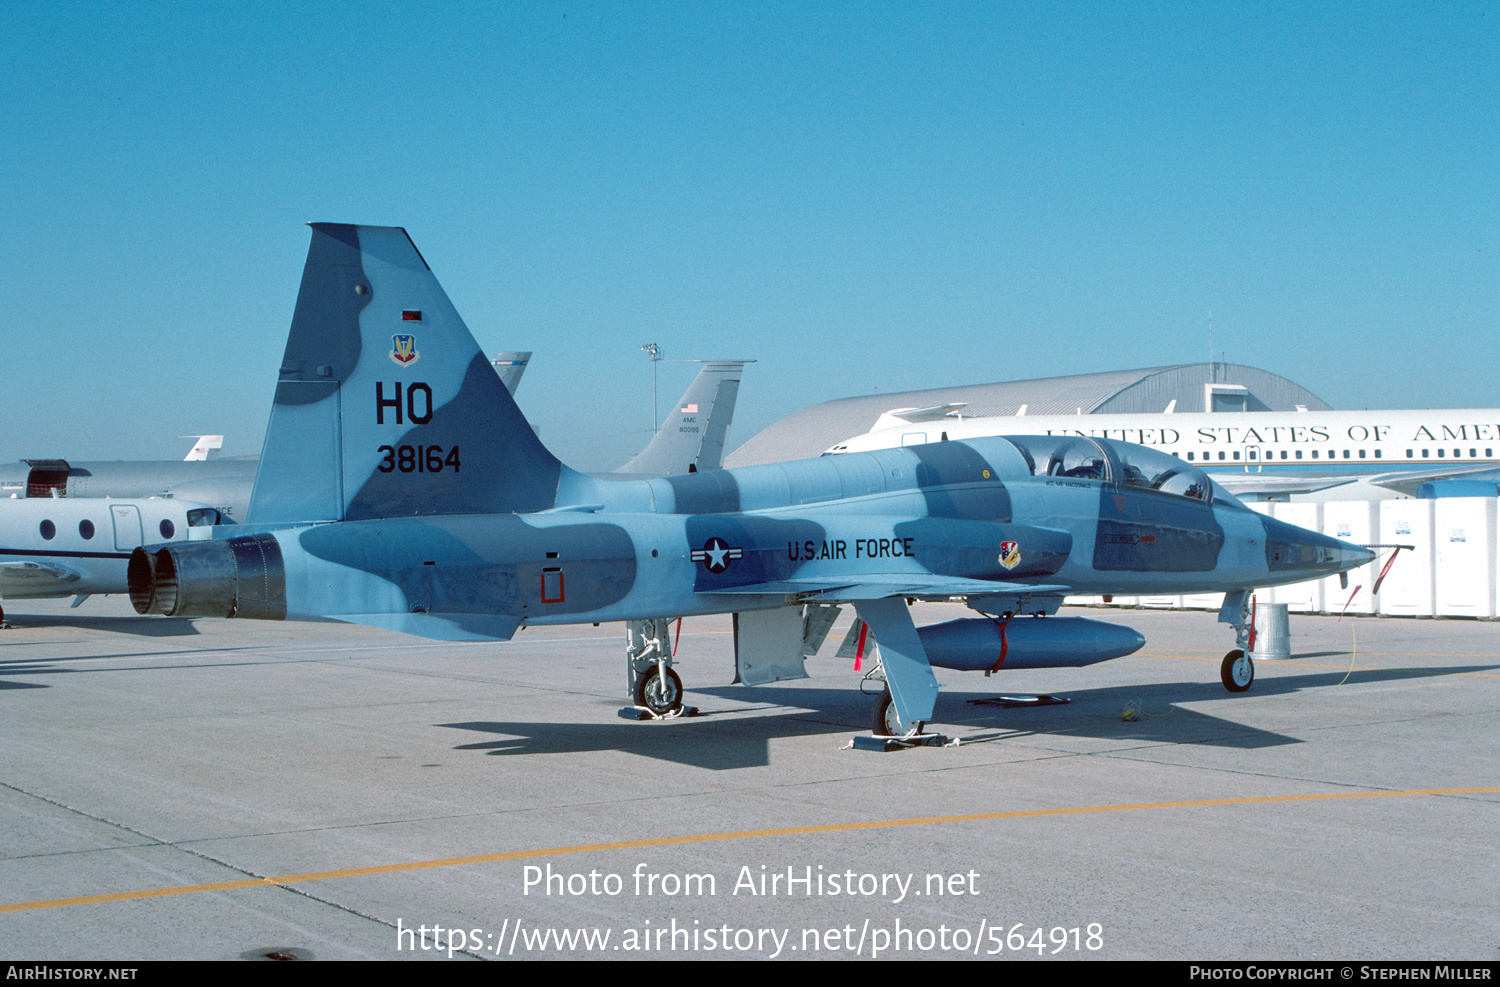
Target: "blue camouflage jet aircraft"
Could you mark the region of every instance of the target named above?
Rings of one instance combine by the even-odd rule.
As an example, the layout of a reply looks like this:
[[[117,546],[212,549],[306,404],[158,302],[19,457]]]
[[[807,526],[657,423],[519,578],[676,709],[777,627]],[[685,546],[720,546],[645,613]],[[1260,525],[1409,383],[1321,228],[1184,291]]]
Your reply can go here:
[[[636,703],[661,714],[681,707],[682,688],[663,643],[666,621],[688,615],[735,613],[737,671],[751,683],[799,674],[815,607],[850,603],[875,637],[887,687],[875,707],[874,730],[889,735],[918,733],[933,716],[938,686],[932,666],[966,670],[1084,665],[1132,653],[1145,642],[1135,630],[1088,619],[1054,617],[1064,594],[1227,593],[1220,619],[1244,634],[1247,590],[1345,572],[1374,558],[1369,550],[1251,512],[1193,467],[1169,455],[1121,442],[1077,436],[983,438],[649,479],[594,477],[567,468],[541,445],[404,229],[319,223],[312,238],[246,523],[215,529],[215,539],[137,548],[130,564],[130,597],[141,614],[353,621],[433,638],[507,640],[522,626],[630,621]],[[907,601],[956,599],[984,616],[916,628]],[[1254,667],[1241,649],[1224,659],[1223,682],[1235,691],[1250,687]]]

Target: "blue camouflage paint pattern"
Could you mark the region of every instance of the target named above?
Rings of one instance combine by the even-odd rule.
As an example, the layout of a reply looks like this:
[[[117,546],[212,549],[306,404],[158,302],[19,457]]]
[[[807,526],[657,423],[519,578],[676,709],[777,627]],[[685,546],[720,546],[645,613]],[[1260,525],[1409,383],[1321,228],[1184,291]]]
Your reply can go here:
[[[1373,557],[1367,550],[1258,516],[1227,496],[1216,500],[1201,470],[1112,440],[994,437],[644,480],[583,475],[564,466],[542,446],[403,229],[315,224],[248,520],[233,535],[272,539],[285,564],[285,614],[291,618],[351,620],[436,637],[505,639],[521,626],[775,609],[807,600],[852,602],[877,635],[894,705],[903,725],[930,719],[938,685],[902,598],[963,599],[984,613],[1012,613],[1034,597],[1055,605],[1063,594],[1232,592],[1346,570]],[[132,598],[157,599],[155,578],[200,559],[213,578],[173,588],[174,613],[221,613],[225,582],[238,579],[217,547],[186,543],[140,550],[132,562]],[[1026,632],[1056,651],[1070,640],[1094,641],[1075,665],[1134,649],[1134,633],[1057,630]],[[950,664],[968,668],[980,659],[953,653],[984,637],[977,625],[933,633]],[[389,358],[393,336],[410,334],[421,357],[404,366]]]

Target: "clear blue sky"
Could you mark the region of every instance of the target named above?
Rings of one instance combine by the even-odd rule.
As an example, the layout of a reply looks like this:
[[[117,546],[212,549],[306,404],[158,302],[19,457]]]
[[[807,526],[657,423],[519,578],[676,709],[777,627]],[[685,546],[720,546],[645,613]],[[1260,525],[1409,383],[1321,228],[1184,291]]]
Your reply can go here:
[[[194,432],[226,433],[225,454],[258,453],[312,220],[406,226],[486,351],[535,349],[520,401],[554,451],[581,469],[615,466],[645,442],[650,416],[650,365],[639,345],[656,341],[670,358],[751,357],[730,447],[803,405],[838,396],[1207,360],[1209,312],[1224,357],[1285,374],[1338,407],[1500,406],[1500,6],[1488,3],[1167,4],[587,3],[21,3],[0,11],[5,49],[0,270],[8,322],[0,458],[180,458]],[[692,366],[661,364],[663,405],[686,385]]]

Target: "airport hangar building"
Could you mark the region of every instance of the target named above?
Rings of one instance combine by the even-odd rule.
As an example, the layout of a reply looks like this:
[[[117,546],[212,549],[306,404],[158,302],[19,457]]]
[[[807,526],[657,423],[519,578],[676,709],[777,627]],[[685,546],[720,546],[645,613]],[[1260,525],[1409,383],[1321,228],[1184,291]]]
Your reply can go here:
[[[1307,389],[1283,377],[1258,368],[1226,363],[1200,363],[1163,367],[849,397],[816,404],[782,418],[749,439],[725,459],[725,466],[736,467],[815,457],[843,439],[869,431],[882,414],[895,409],[964,404],[964,417],[1029,415],[1156,414],[1171,408],[1176,412],[1332,411],[1331,407]],[[1335,578],[1281,587],[1261,594],[1261,603],[1286,603],[1292,612],[1500,618],[1500,504],[1495,497],[1456,496],[1424,499],[1260,501],[1246,505],[1294,524],[1358,543],[1411,545],[1391,568],[1374,595],[1375,571],[1352,578],[1347,589]],[[1115,598],[1113,604],[1217,609],[1221,598],[1217,594],[1169,598]],[[1026,432],[1022,417],[1017,434]],[[1075,603],[1102,603],[1078,598]]]
[[[1014,416],[1024,408],[1026,415],[1157,414],[1170,408],[1178,412],[1325,411],[1334,410],[1311,392],[1288,379],[1254,367],[1222,363],[1199,363],[1171,366],[850,397],[819,403],[784,417],[752,437],[725,459],[725,466],[735,467],[816,457],[841,440],[869,431],[883,413],[898,408],[919,408],[963,404],[962,417]]]

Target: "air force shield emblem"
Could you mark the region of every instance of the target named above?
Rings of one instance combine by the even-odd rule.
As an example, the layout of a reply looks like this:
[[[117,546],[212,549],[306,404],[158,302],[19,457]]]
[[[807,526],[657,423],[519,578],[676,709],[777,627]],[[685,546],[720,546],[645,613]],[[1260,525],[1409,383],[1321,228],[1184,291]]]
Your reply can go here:
[[[1000,543],[998,561],[1008,570],[1012,570],[1020,563],[1021,557],[1020,546],[1017,541],[1004,541]]]
[[[410,334],[398,334],[393,336],[393,348],[389,355],[391,359],[399,365],[406,366],[414,363],[419,359],[420,355],[416,349],[415,336]]]

